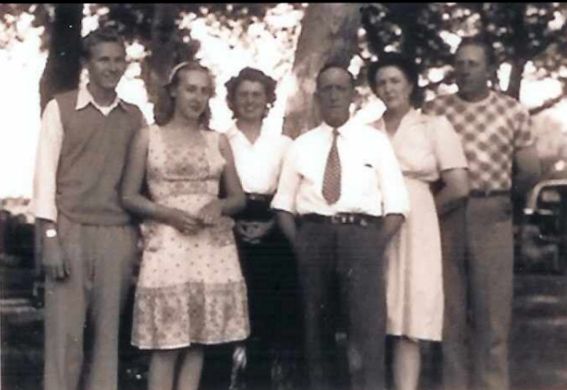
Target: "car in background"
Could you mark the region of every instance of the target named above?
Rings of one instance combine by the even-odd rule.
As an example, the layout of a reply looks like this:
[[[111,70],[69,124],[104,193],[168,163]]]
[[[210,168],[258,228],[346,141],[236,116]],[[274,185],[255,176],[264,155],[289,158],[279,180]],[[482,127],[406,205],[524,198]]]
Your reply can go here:
[[[567,274],[567,164],[561,161],[556,164],[555,170],[545,179],[539,182],[529,193],[523,210],[516,237],[516,268],[529,272],[542,272],[560,274]]]

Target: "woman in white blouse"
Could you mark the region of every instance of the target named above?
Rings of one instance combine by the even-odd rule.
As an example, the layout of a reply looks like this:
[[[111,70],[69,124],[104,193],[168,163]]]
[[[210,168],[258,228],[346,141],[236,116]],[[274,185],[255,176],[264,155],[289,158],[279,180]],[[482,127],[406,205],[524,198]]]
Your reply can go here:
[[[441,246],[438,217],[458,206],[468,196],[467,164],[459,137],[445,117],[426,116],[414,108],[419,104],[418,71],[414,62],[398,54],[388,53],[380,56],[380,61],[370,64],[368,71],[369,85],[386,106],[385,114],[374,125],[389,136],[403,173],[410,198],[410,212],[403,226],[389,244],[386,254],[388,261],[387,274],[387,334],[394,337],[393,366],[395,390],[417,390],[420,368],[419,340],[442,341],[444,299],[443,290]],[[431,184],[440,180],[443,188],[433,196]]]
[[[226,83],[228,107],[233,111],[235,121],[233,127],[226,132],[234,154],[236,167],[247,199],[245,210],[236,216],[235,229],[241,262],[249,293],[250,320],[252,331],[248,346],[248,375],[252,369],[258,372],[260,378],[254,378],[268,387],[275,380],[274,375],[288,368],[293,359],[283,358],[279,351],[299,351],[298,329],[301,322],[295,294],[297,289],[295,266],[291,250],[276,225],[270,203],[277,186],[280,170],[285,153],[292,140],[281,134],[281,128],[268,128],[263,121],[276,99],[276,81],[258,69],[248,67],[243,69]]]

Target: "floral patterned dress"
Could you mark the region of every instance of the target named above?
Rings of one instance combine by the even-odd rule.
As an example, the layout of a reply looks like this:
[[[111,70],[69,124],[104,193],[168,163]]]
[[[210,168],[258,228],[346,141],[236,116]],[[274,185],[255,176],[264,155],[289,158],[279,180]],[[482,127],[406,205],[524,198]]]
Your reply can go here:
[[[132,338],[132,344],[144,349],[164,349],[179,348],[193,344],[215,344],[246,339],[250,332],[249,325],[246,286],[242,275],[232,230],[233,220],[225,217],[215,226],[205,228],[193,235],[186,235],[168,225],[153,221],[146,222],[143,227],[144,251],[135,297]],[[166,144],[161,135],[162,129],[157,126],[151,126],[149,134],[149,144],[147,166],[147,178],[152,199],[157,203],[195,214],[206,204],[218,197],[220,178],[225,162],[219,150],[219,133],[201,130],[202,142],[197,142],[188,149]]]

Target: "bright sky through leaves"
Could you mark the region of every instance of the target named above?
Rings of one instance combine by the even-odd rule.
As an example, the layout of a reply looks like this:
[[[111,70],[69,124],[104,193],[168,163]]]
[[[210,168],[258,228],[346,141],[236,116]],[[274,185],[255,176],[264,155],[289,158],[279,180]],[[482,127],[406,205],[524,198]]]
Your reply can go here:
[[[216,95],[211,103],[213,113],[212,126],[223,132],[231,123],[231,113],[226,106],[224,83],[246,65],[259,68],[279,81],[277,93],[278,99],[266,122],[272,131],[280,131],[287,96],[293,86],[289,77],[303,11],[292,8],[289,4],[281,3],[268,12],[265,22],[258,22],[250,25],[247,33],[239,37],[237,24],[231,29],[210,23],[203,18],[187,15],[182,23],[190,24],[192,37],[201,41],[201,49],[197,55],[215,73],[217,86]],[[0,51],[0,105],[4,124],[0,131],[0,198],[21,196],[27,198],[31,196],[36,147],[40,124],[39,101],[39,81],[48,53],[39,51],[43,27],[32,27],[33,15],[23,14],[18,21],[16,30],[21,40],[9,35],[6,28],[0,22],[0,41],[8,43]],[[140,78],[140,62],[132,62],[118,88],[124,99],[139,105],[150,122],[152,107],[148,104],[143,82]],[[561,83],[551,79],[539,81],[526,76],[521,93],[521,101],[528,106],[537,106],[547,99],[560,93]],[[367,103],[357,114],[359,119],[367,122],[378,117],[384,107],[368,91],[364,91]],[[128,56],[133,60],[140,60],[144,54],[144,48],[139,44],[135,43],[128,48]],[[86,15],[83,24],[83,35],[97,27],[97,15]],[[507,83],[509,69],[504,65],[500,70],[503,84]],[[561,111],[566,112],[564,105],[560,104],[550,114],[558,118]],[[458,37],[448,35],[445,39],[454,47],[458,42]],[[351,66],[355,72],[360,66],[360,58],[355,58]],[[533,72],[533,67],[527,66],[526,72]],[[554,126],[561,126],[557,120],[553,120]],[[434,72],[428,76],[434,80]]]

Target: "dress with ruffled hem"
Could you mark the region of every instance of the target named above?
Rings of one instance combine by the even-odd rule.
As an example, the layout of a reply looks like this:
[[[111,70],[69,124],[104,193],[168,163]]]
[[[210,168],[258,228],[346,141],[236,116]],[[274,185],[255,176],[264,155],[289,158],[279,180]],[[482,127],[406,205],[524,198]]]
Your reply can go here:
[[[132,336],[132,344],[142,349],[169,349],[185,347],[194,344],[218,344],[246,339],[250,333],[246,287],[241,271],[232,229],[234,224],[231,218],[223,218],[217,225],[205,228],[192,235],[183,234],[170,226],[152,221],[144,223],[142,230],[144,249],[135,297]],[[151,197],[159,204],[180,209],[195,215],[201,207],[218,197],[219,183],[224,164],[224,160],[218,149],[219,133],[201,130],[202,144],[197,142],[187,150],[176,150],[175,146],[166,145],[161,136],[161,128],[153,125],[150,130],[147,170],[147,177]]]

